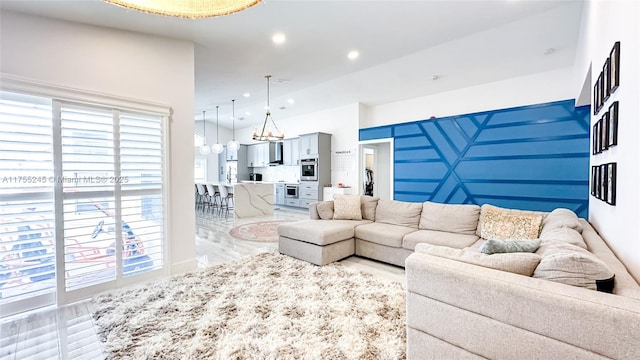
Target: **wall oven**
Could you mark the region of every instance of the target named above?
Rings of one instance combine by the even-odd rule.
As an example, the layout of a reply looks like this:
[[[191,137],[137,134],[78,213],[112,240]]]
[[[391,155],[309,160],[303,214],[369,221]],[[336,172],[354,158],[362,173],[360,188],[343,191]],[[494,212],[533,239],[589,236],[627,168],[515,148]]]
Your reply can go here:
[[[303,159],[300,161],[301,165],[301,172],[300,181],[318,181],[318,159]]]
[[[298,197],[299,189],[299,185],[295,184],[286,184],[285,187],[285,198],[292,198],[297,199]]]

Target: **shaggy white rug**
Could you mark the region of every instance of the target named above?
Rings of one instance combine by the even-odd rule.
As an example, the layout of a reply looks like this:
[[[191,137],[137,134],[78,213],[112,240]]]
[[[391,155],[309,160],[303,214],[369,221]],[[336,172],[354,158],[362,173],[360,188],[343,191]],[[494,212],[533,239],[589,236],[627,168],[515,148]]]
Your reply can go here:
[[[320,267],[273,252],[258,255],[132,288],[99,295],[93,300],[93,316],[110,359],[404,359],[406,350],[405,311],[405,295],[403,285],[346,267],[338,263]]]

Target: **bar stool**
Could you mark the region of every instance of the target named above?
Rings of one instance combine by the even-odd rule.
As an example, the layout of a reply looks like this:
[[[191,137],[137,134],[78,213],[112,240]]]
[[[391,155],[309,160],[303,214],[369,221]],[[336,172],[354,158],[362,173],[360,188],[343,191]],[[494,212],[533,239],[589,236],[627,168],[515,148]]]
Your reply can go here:
[[[227,186],[221,185],[217,188],[219,188],[220,194],[220,213],[222,214],[223,211],[226,211],[226,215],[224,216],[228,216],[229,204],[229,202],[230,198],[233,202],[233,194],[228,192]]]
[[[204,212],[206,206],[211,206],[209,196],[206,189],[203,185],[198,183],[196,185],[200,199],[200,203],[202,206]]]
[[[211,202],[212,200],[212,205],[211,205],[214,209],[218,207],[218,205],[217,198],[221,197],[219,191],[215,188],[217,188],[217,186],[212,184],[206,184],[206,188],[209,195]]]

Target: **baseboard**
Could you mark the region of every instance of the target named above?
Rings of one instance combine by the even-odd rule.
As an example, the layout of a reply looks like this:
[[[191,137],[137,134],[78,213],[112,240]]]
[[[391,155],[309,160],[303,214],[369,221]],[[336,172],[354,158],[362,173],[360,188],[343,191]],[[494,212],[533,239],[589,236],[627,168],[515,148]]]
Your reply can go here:
[[[179,274],[180,274],[198,269],[198,262],[196,258],[193,258],[186,261],[181,262],[172,264],[170,270],[172,275]]]

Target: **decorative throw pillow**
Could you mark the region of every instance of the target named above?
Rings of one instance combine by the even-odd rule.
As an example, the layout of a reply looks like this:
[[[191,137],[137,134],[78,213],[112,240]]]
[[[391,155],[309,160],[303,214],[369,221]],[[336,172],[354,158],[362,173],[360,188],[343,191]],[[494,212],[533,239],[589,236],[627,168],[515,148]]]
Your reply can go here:
[[[488,254],[501,253],[508,253],[525,252],[532,253],[536,251],[539,247],[541,242],[542,241],[538,239],[534,240],[494,240],[486,240],[479,250],[482,253]]]
[[[543,230],[540,235],[540,239],[546,242],[552,241],[555,242],[566,243],[578,246],[584,249],[587,249],[587,246],[582,235],[577,231],[571,228],[565,227],[560,227],[545,231]]]
[[[517,210],[500,208],[486,204],[481,207],[480,224],[480,237],[489,240],[493,239],[498,240],[511,240],[534,239],[538,238],[543,215],[531,212],[526,212]]]
[[[468,248],[464,249],[458,249],[442,246],[436,246],[424,243],[416,244],[416,253],[423,253],[480,266],[527,276],[531,276],[542,258],[538,255],[533,253],[507,253],[487,255]]]
[[[375,221],[375,214],[377,205],[380,198],[378,197],[367,196],[363,195],[361,198],[361,210],[363,219],[368,220]]]
[[[542,223],[541,235],[559,228],[569,228],[574,230],[578,232],[578,233],[582,233],[583,227],[579,220],[576,214],[572,211],[568,209],[564,208],[557,208],[548,214],[544,219]]]
[[[316,206],[317,211],[320,218],[320,219],[325,220],[333,219],[334,213],[334,205],[333,201],[320,201]]]
[[[340,220],[362,220],[361,204],[360,195],[334,195],[334,212],[333,219]]]

